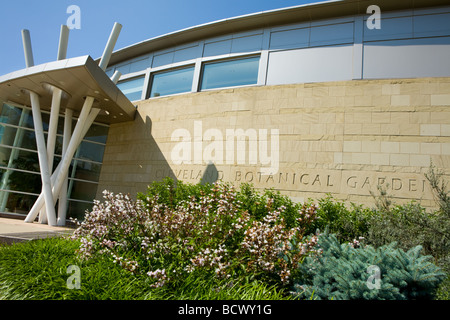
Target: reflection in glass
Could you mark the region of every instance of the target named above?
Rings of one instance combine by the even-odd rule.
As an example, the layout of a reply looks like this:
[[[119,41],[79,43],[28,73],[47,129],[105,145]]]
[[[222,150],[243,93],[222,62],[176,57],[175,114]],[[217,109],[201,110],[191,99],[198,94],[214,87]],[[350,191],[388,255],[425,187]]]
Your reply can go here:
[[[81,182],[83,181],[74,180],[70,180],[69,190],[70,198],[70,199],[74,199],[88,201],[92,201],[96,194],[98,185],[97,183]]]
[[[96,163],[80,161],[75,160],[76,169],[75,170],[71,177],[78,179],[90,181],[99,181],[101,168],[101,165]]]
[[[84,139],[85,140],[106,144],[106,143],[109,127],[100,125],[97,125],[93,124],[87,133]]]
[[[190,67],[188,68],[179,69],[166,72],[158,73],[153,75],[152,86],[151,90],[150,97],[155,97],[187,92],[190,92],[192,88],[193,77],[194,73],[194,67]]]
[[[28,214],[38,197],[34,195],[31,195],[13,192],[4,192],[0,191],[0,208],[2,212],[7,212],[23,214]],[[2,203],[4,200],[4,204]]]
[[[68,204],[68,209],[67,216],[78,220],[83,220],[86,210],[87,210],[91,211],[93,207],[92,203],[81,202],[77,201],[69,201]]]
[[[1,180],[5,182],[5,184],[2,183],[2,189],[5,190],[18,191],[30,193],[39,194],[41,190],[42,185],[41,184],[41,178],[39,173],[32,173],[12,170],[0,169],[2,176]]]
[[[139,78],[134,78],[129,80],[125,80],[118,83],[117,87],[122,91],[127,98],[131,101],[141,100],[142,92],[145,79],[145,77],[137,77]]]
[[[256,84],[257,82],[260,57],[252,57],[243,59],[218,62],[205,64],[203,67],[201,90],[237,86]]]
[[[27,214],[41,192],[42,187],[35,135],[33,128],[32,114],[30,109],[17,107],[4,104],[0,104],[0,212]],[[94,124],[89,131],[78,149],[69,171],[70,178],[69,183],[72,194],[68,193],[70,206],[68,217],[75,216],[83,217],[85,209],[92,208],[92,201],[96,195],[106,141],[109,127],[104,125]],[[56,139],[55,154],[52,173],[61,160],[64,117],[60,117],[58,125],[58,134]],[[41,112],[44,123],[44,130],[48,129],[49,112]],[[78,120],[74,119],[73,130]],[[47,139],[47,133],[45,133],[45,139]],[[73,179],[86,180],[79,181]]]
[[[105,146],[103,145],[96,144],[87,142],[88,141],[83,141],[80,146],[75,156],[75,158],[79,159],[83,159],[98,162],[102,162],[103,160]]]

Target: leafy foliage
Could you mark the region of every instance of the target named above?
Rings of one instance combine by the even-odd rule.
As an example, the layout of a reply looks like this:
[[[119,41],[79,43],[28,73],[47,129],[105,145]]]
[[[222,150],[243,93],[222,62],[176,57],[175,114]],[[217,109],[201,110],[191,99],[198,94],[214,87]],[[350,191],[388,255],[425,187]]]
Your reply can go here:
[[[329,195],[326,196],[318,201],[317,219],[313,224],[313,228],[321,230],[327,229],[329,232],[334,233],[339,240],[343,242],[349,242],[360,236],[364,236],[369,229],[369,219],[373,214],[373,210],[351,203],[349,208],[346,206],[344,202],[334,199]]]
[[[341,244],[334,235],[325,233],[319,236],[319,246],[323,251],[319,254],[307,257],[301,267],[303,279],[298,279],[295,285],[293,294],[298,297],[308,297],[312,295],[318,299],[335,299],[339,300],[362,299],[391,299],[395,300],[416,299],[428,299],[432,298],[435,290],[439,284],[446,276],[432,261],[432,257],[420,255],[422,249],[419,245],[406,252],[397,248],[395,242],[375,249],[373,246],[355,247],[350,244]],[[371,276],[367,271],[370,266],[376,266],[381,271],[379,286],[374,288]]]
[[[105,202],[96,201],[92,211],[87,213],[84,220],[74,234],[74,238],[82,242],[78,252],[81,257],[87,259],[106,256],[127,270],[138,275],[147,274],[154,287],[162,287],[180,277],[185,277],[195,271],[213,274],[220,278],[226,278],[244,273],[251,274],[256,278],[279,282],[285,284],[289,283],[291,275],[297,271],[296,265],[314,248],[317,237],[305,237],[304,229],[315,220],[316,206],[299,206],[296,212],[285,213],[287,209],[284,205],[274,206],[278,198],[278,204],[283,203],[283,198],[261,197],[264,210],[258,206],[258,217],[249,213],[238,199],[238,194],[234,187],[225,183],[212,184],[209,188],[180,184],[175,188],[169,179],[164,182],[150,187],[144,200],[132,201],[127,195],[115,194],[105,191]],[[285,217],[291,218],[291,225],[287,225]],[[192,192],[193,196],[185,197]]]

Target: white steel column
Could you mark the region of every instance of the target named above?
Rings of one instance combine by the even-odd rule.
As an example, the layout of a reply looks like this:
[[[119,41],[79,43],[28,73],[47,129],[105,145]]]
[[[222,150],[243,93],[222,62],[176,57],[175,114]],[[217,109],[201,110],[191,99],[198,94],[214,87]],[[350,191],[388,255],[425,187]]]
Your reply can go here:
[[[94,100],[94,97],[86,97],[86,99],[79,117],[68,147],[66,153],[51,178],[53,189],[53,194],[52,199],[56,199],[59,195],[64,180],[67,175],[70,165],[76,150],[83,137],[84,130],[84,126],[88,124],[87,120],[90,114]],[[43,192],[41,194],[27,216],[24,222],[31,222],[35,219],[45,202]],[[97,115],[100,110],[98,109]]]
[[[69,34],[69,29],[66,25],[62,25],[61,27],[59,44],[57,58],[57,60],[62,60],[66,59],[67,53],[68,44]]]
[[[59,196],[58,207],[58,211],[57,226],[64,226],[66,222],[67,208],[67,198],[68,178],[67,174],[64,179],[61,191]],[[67,108],[65,112],[64,131],[63,140],[62,157],[64,157],[67,151],[68,146],[71,138],[72,124],[73,110]]]
[[[45,153],[42,160],[45,161],[45,166],[46,172],[43,172],[43,164],[41,164],[41,171],[47,175],[45,179],[45,186],[26,218],[24,222],[33,222],[44,206],[48,210],[50,205],[53,204],[53,211],[47,211],[50,224],[64,225],[66,216],[67,205],[67,177],[69,168],[75,153],[97,116],[101,110],[96,108],[92,108],[94,101],[94,97],[87,96],[77,122],[75,129],[59,164],[51,176],[49,172],[49,164],[48,160],[49,156]],[[99,64],[100,68],[105,71],[110,59],[115,45],[122,27],[119,23],[115,23],[112,31]],[[27,67],[34,64],[31,52],[31,43],[28,31],[22,30],[23,35],[24,49],[27,65]],[[60,45],[58,52],[58,59],[64,58],[67,50],[68,30],[64,25],[61,30]],[[58,109],[59,114],[58,104],[60,104],[62,92],[55,88],[52,103],[52,111]],[[60,195],[60,206],[61,210],[57,222],[54,208],[54,204]],[[50,137],[56,136],[57,122],[51,122],[50,128],[55,130]],[[111,80],[116,84],[120,77],[120,73],[116,72]],[[54,142],[50,141],[48,152],[54,154]],[[67,143],[69,135],[66,131],[69,126],[65,124],[65,130],[64,137]],[[72,117],[66,113],[65,123]],[[48,190],[50,187],[50,197]],[[45,140],[44,145],[45,150]]]
[[[106,70],[107,66],[109,63],[113,50],[118,39],[120,32],[122,28],[122,25],[116,22],[114,25],[103,54],[99,64],[99,67],[104,71]]]
[[[48,164],[47,153],[45,142],[39,98],[37,94],[33,92],[30,92],[34,126],[37,145],[39,162],[41,174],[43,194],[45,202],[45,207],[49,224],[49,225],[54,226],[56,225],[56,215],[54,203],[52,193],[52,187],[50,173]],[[36,218],[34,217],[30,222],[31,222]]]
[[[48,136],[47,143],[47,151],[49,162],[49,170],[52,171],[53,164],[54,158],[54,152],[56,140],[57,128],[59,117],[61,101],[63,93],[62,90],[56,87],[53,87],[50,119]],[[62,24],[60,34],[60,39],[58,48],[57,61],[66,59],[68,43],[69,31],[68,27]]]
[[[26,66],[28,68],[34,66],[34,61],[32,49],[30,33],[29,30],[25,29],[23,30],[22,31],[22,38],[24,51]]]
[[[66,175],[59,193],[58,212],[58,217],[57,221],[59,226],[64,226],[65,224],[68,206],[67,205],[68,179],[68,175]],[[66,109],[64,128],[63,148],[62,155],[64,157],[69,143],[71,132],[73,111],[70,109]],[[93,108],[89,116],[83,129],[82,137],[78,144],[81,144],[83,137],[85,137],[96,117],[101,110],[99,109]],[[115,71],[111,79],[116,85],[122,75],[119,71]],[[58,175],[61,167],[59,165],[56,169],[54,174]],[[52,179],[52,183],[54,183],[55,179]]]
[[[47,151],[44,134],[42,120],[39,97],[36,93],[30,91],[30,95],[35,133],[38,152],[38,156],[40,168],[43,191],[41,193],[44,197],[46,210],[48,219],[50,225],[56,225],[56,214],[52,194],[52,187],[50,173],[48,165]],[[22,36],[24,51],[26,66],[28,68],[34,66],[34,62],[30,34],[28,30],[24,29],[22,32]],[[28,222],[33,222],[35,218]]]
[[[51,107],[51,111],[49,124],[49,128],[47,142],[47,152],[49,164],[49,170],[51,171],[53,166],[55,146],[56,142],[57,127],[58,125],[60,106],[62,94],[62,90],[58,88],[54,87],[53,90],[53,95]]]
[[[56,141],[57,128],[59,117],[60,106],[62,94],[62,92],[59,88],[53,87],[53,94],[51,108],[50,118],[49,125],[49,129],[47,137],[47,149],[48,169],[50,173],[52,172],[54,159],[54,153]],[[46,215],[45,214],[45,210],[42,210],[39,218],[39,222],[43,224],[47,223]]]
[[[47,152],[48,164],[50,173],[52,172],[54,159],[54,154],[56,141],[57,129],[59,117],[62,95],[63,94],[62,90],[56,87],[52,87],[52,98],[50,118],[49,124],[49,128],[47,140]],[[57,56],[57,60],[62,60],[66,58],[68,44],[69,30],[67,26],[61,25],[60,38]],[[45,213],[45,209],[42,209],[39,218],[39,223],[47,223]]]

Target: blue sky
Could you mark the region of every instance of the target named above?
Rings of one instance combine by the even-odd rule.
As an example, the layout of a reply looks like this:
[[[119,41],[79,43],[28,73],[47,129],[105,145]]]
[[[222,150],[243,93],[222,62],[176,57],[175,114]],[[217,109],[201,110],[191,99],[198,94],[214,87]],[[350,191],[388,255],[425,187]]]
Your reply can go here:
[[[0,0],[0,40],[2,45],[0,51],[0,75],[25,68],[21,34],[21,29],[28,29],[31,34],[35,65],[42,64],[56,59],[61,24],[66,24],[71,14],[67,13],[67,8],[72,5],[79,6],[81,13],[81,30],[74,29],[70,31],[68,52],[68,58],[86,55],[91,55],[94,59],[101,56],[115,21],[119,22],[123,27],[115,49],[119,49],[151,38],[182,29],[222,19],[268,10],[293,6],[308,3],[318,2],[318,0],[163,0],[157,1],[149,0],[15,0]]]

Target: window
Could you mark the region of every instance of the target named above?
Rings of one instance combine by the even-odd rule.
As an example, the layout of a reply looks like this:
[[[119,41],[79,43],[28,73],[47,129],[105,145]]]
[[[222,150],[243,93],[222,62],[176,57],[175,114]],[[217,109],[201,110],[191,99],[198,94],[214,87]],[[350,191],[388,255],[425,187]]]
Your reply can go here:
[[[186,68],[180,69],[165,72],[157,73],[153,75],[150,97],[155,97],[187,92],[191,92],[194,73],[194,66]]]
[[[32,125],[32,113],[29,108],[0,104],[0,213],[10,213],[27,214],[36,200],[42,189],[42,185],[34,131]],[[92,209],[92,201],[96,194],[109,127],[101,124],[94,124],[82,141],[75,155],[69,170],[68,217],[83,219],[85,209]],[[61,160],[62,144],[62,127],[58,131],[57,136],[53,171]],[[49,112],[42,111],[44,130],[48,127]],[[64,117],[60,116],[59,125],[64,123]],[[43,132],[46,137],[47,132]]]
[[[118,83],[117,87],[122,91],[127,98],[131,101],[141,100],[142,92],[144,84],[145,78],[143,75],[142,77],[134,78],[129,80],[125,80]]]
[[[208,63],[203,66],[201,90],[237,86],[256,84],[257,82],[260,57],[252,57],[238,60],[232,60],[210,63]]]

